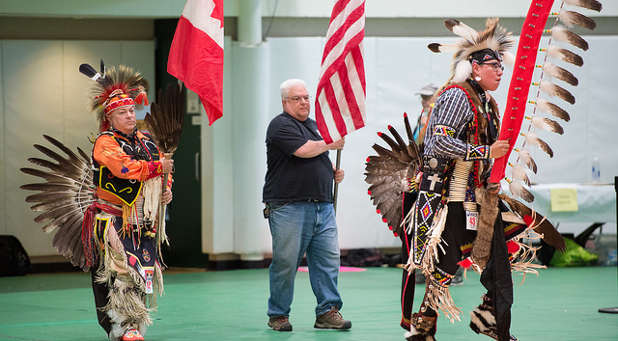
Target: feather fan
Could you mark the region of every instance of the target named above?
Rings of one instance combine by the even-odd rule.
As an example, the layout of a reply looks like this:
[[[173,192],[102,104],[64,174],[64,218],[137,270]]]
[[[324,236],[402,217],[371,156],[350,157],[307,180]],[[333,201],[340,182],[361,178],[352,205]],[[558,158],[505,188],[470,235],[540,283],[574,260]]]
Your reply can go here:
[[[183,126],[183,122],[185,114],[185,102],[183,98],[181,85],[175,84],[169,84],[164,94],[160,88],[158,94],[158,103],[151,103],[151,113],[146,114],[145,121],[150,128],[156,143],[164,154],[165,158],[171,159],[179,144]],[[167,205],[161,202],[158,212],[159,227],[156,234],[157,243],[163,242],[169,244],[165,229],[165,213]],[[162,179],[161,188],[161,193],[164,193],[168,177],[168,173],[164,173]]]
[[[145,120],[152,132],[156,143],[164,153],[174,153],[177,149],[182,131],[183,121],[185,114],[185,107],[181,87],[175,84],[169,84],[164,94],[160,89],[158,93],[158,103],[152,103],[151,108],[151,113],[146,114]]]

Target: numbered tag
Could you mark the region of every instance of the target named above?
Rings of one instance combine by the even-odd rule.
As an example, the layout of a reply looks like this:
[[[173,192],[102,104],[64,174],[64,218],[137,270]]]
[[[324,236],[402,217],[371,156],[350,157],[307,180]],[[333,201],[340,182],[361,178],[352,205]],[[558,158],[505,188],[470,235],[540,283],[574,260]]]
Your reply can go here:
[[[465,211],[466,215],[466,229],[475,231],[477,230],[478,220],[478,212]]]
[[[153,292],[153,270],[145,270],[145,284],[146,294],[152,294]]]

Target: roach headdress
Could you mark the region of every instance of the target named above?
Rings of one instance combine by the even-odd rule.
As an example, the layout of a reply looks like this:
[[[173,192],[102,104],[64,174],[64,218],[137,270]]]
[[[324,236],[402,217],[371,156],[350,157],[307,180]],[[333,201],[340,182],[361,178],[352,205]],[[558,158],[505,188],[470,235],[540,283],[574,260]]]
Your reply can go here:
[[[109,124],[105,118],[105,114],[124,106],[139,104],[148,105],[148,99],[146,93],[148,90],[148,83],[140,73],[127,66],[121,65],[106,68],[102,60],[99,73],[90,64],[81,64],[78,70],[96,83],[92,89],[92,95],[91,102],[92,110],[96,112],[100,125],[98,130],[103,131],[109,129]]]
[[[485,29],[477,32],[476,30],[455,19],[449,19],[445,21],[445,26],[452,32],[462,38],[454,44],[448,45],[436,43],[429,44],[428,48],[435,53],[446,52],[453,53],[453,62],[451,66],[451,75],[450,80],[457,83],[464,81],[471,75],[472,69],[472,60],[479,60],[498,59],[501,61],[504,59],[512,65],[513,56],[507,51],[514,46],[514,40],[510,32],[498,24],[499,18],[487,18]],[[479,56],[479,51],[484,57]]]

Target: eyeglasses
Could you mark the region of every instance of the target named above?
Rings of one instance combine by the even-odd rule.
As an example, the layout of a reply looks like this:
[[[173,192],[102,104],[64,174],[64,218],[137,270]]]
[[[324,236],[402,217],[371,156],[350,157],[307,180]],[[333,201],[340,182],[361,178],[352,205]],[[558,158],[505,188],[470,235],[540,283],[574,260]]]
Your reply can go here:
[[[287,97],[287,99],[296,102],[298,102],[302,100],[309,102],[310,100],[310,96],[308,95],[304,95],[306,96],[297,96]]]
[[[492,67],[494,71],[498,71],[499,70],[504,71],[504,67],[503,65],[499,63],[495,63],[487,62],[488,63],[482,62],[484,63],[478,63],[481,65],[488,65]]]

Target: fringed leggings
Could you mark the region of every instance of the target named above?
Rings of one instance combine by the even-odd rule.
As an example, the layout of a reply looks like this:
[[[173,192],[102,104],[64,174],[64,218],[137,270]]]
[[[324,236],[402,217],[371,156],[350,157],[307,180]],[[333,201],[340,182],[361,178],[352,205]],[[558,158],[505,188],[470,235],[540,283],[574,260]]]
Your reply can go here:
[[[494,225],[494,231],[491,246],[491,252],[489,260],[481,276],[481,282],[487,290],[487,295],[491,300],[496,310],[496,319],[500,339],[509,340],[510,318],[510,310],[513,300],[513,289],[510,265],[505,240],[503,223],[499,214]],[[458,267],[458,263],[462,258],[461,246],[474,241],[475,232],[466,229],[465,222],[466,222],[465,211],[461,202],[450,202],[448,206],[448,214],[444,230],[442,234],[442,239],[446,244],[447,254],[439,252],[439,260],[436,271],[439,269],[448,274],[454,276]],[[434,311],[428,307],[426,315],[431,316]]]

